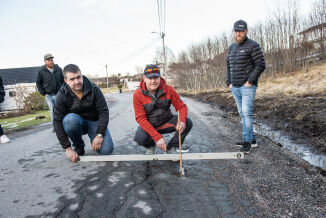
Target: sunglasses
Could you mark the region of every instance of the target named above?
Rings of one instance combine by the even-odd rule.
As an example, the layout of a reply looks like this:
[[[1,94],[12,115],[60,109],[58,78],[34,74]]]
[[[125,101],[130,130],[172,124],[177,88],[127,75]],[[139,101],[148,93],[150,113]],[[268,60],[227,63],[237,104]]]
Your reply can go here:
[[[153,73],[151,72],[158,73],[159,71],[159,69],[157,68],[153,68],[155,69],[148,69],[144,72],[149,73]]]

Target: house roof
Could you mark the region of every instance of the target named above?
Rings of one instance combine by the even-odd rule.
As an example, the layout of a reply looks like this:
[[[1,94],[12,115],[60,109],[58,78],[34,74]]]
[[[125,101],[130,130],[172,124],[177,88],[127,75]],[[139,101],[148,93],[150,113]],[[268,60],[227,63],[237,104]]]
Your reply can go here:
[[[322,29],[322,27],[325,28],[326,27],[326,23],[321,23],[323,24],[317,24],[319,25],[312,26],[306,29],[301,32],[298,33],[301,34],[305,34],[309,32],[313,31],[317,29]]]
[[[0,76],[2,77],[3,85],[13,85],[19,83],[32,83],[36,82],[37,74],[41,66],[38,66],[34,67],[16,68],[0,69]]]

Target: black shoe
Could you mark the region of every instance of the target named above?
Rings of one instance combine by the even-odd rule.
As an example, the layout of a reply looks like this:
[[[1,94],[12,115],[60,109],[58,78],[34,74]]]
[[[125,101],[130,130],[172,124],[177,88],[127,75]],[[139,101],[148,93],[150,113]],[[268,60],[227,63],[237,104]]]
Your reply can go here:
[[[251,147],[253,148],[258,146],[256,141],[252,141],[251,143]],[[237,141],[236,146],[241,147],[243,147],[243,142],[238,142]]]
[[[78,155],[79,156],[83,156],[85,153],[84,146],[76,146],[75,145],[74,150]]]
[[[250,153],[251,147],[251,143],[249,142],[245,142],[244,141],[243,146],[240,150],[240,152],[249,153]]]

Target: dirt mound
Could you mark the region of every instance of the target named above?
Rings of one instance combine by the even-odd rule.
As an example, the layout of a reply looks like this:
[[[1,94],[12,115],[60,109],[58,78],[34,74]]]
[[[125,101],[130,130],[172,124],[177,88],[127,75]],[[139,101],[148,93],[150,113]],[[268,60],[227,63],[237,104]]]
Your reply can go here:
[[[285,95],[281,94],[275,95],[264,95],[256,98],[254,104],[254,119],[260,122],[267,124],[275,130],[283,131],[295,141],[306,144],[314,149],[326,153],[326,98],[324,94],[320,93],[315,93],[308,95]],[[233,96],[228,90],[223,91],[214,91],[202,92],[196,95],[187,93],[181,93],[182,96],[190,97],[206,103],[209,103],[234,116],[238,116],[237,110]]]

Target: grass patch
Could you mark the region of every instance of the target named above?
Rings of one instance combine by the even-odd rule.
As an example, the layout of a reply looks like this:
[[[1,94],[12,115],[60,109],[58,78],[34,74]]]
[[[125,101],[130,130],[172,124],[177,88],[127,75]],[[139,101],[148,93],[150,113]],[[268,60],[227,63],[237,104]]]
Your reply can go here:
[[[25,129],[29,127],[35,126],[41,124],[49,122],[51,122],[50,114],[49,111],[38,111],[34,113],[36,114],[30,114],[16,117],[8,118],[1,119],[1,124],[2,128],[6,131],[12,131]],[[43,116],[46,118],[41,119],[37,119],[35,118],[39,116]]]
[[[117,93],[119,92],[119,88],[115,87],[111,87],[107,88],[101,88],[101,91],[104,93]],[[123,86],[122,91],[123,92],[128,92],[129,90],[128,88],[124,88]]]

